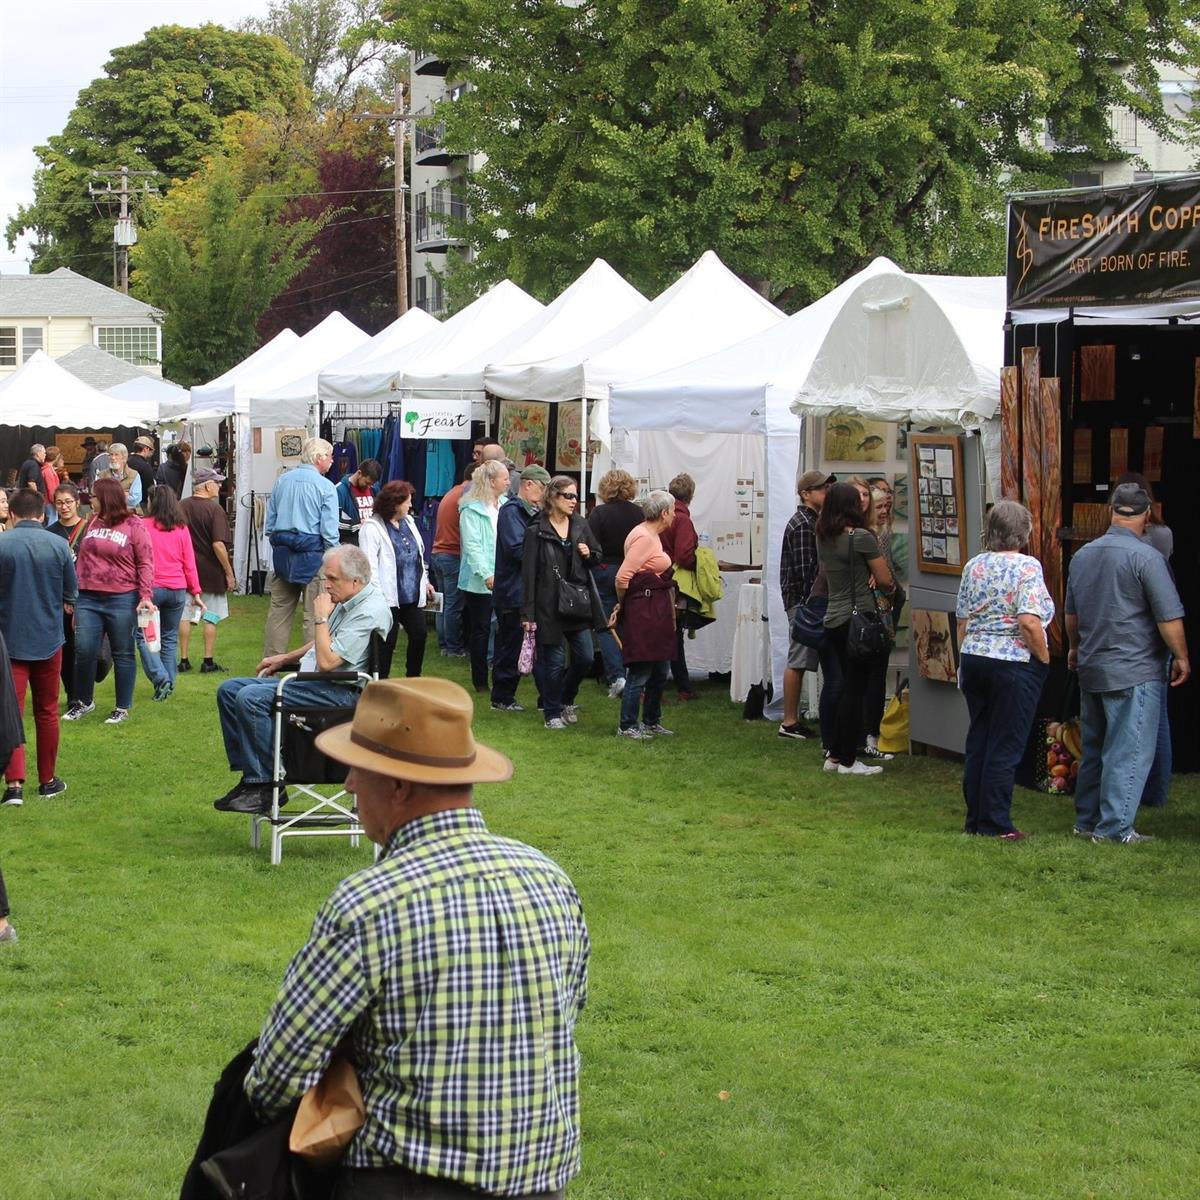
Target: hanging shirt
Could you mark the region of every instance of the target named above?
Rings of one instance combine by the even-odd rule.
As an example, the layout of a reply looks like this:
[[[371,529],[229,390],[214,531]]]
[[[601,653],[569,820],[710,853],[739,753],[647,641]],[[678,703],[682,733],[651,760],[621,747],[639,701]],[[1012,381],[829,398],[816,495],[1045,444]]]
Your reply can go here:
[[[401,521],[398,527],[387,521],[387,530],[395,553],[397,577],[397,605],[415,604],[418,600],[422,573],[419,548],[406,519]]]

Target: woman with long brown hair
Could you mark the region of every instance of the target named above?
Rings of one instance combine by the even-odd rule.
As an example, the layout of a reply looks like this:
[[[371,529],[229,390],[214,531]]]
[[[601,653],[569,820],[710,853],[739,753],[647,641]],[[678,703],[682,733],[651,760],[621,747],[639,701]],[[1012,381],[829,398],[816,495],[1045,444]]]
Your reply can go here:
[[[134,635],[138,612],[153,612],[153,549],[143,522],[130,511],[125,490],[115,477],[99,478],[93,490],[94,516],[81,540],[76,567],[80,589],[76,610],[76,698],[62,719],[77,720],[94,711],[95,673],[102,637],[107,633],[113,658],[117,705],[104,723],[118,725],[129,717],[136,677]]]

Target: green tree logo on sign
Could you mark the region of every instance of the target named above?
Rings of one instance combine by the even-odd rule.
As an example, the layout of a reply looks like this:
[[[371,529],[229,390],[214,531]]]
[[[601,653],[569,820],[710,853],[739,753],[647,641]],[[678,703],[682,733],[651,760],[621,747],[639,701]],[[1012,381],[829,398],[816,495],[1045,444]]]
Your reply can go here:
[[[416,423],[420,418],[420,414],[416,411],[410,410],[404,413],[404,422],[408,425],[410,436],[415,430]]]

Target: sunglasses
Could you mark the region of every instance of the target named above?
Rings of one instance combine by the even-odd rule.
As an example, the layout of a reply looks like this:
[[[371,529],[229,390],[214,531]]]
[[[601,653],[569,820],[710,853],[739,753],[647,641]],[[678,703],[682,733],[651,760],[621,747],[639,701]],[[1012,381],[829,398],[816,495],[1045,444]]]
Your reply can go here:
[[[579,498],[577,493],[557,493],[560,499],[577,502]]]

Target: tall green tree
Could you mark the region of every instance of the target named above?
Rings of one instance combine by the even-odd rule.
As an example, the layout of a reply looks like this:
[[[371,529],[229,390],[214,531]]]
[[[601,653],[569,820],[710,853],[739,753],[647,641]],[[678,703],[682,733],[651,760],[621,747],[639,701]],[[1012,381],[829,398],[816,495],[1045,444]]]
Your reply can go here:
[[[246,357],[258,344],[256,325],[278,294],[307,266],[312,257],[312,242],[332,214],[327,210],[313,217],[281,221],[288,197],[263,182],[246,191],[246,167],[237,157],[222,151],[154,208],[153,217],[133,252],[135,291],[164,312],[164,375],[188,387],[217,376]]]
[[[1107,111],[1120,103],[1166,134],[1174,130],[1160,99],[1155,63],[1196,62],[1198,0],[1024,0],[706,0],[586,0],[511,4],[493,0],[391,0],[392,37],[435,52],[471,90],[439,111],[451,147],[488,156],[466,187],[472,217],[462,230],[477,255],[469,266],[449,273],[455,301],[505,275],[543,297],[557,292],[597,253],[651,294],[711,246],[742,276],[784,307],[798,308],[879,253],[917,269],[999,269],[998,217],[1004,182],[1033,173],[1059,180],[1072,160],[1118,158]],[[1048,124],[1067,152],[1046,150],[1043,134]]]
[[[312,92],[316,106],[323,111],[348,103],[358,89],[365,87],[384,91],[402,55],[396,48],[381,37],[385,26],[380,14],[382,0],[270,0],[266,16],[246,18],[240,29],[278,37],[302,64],[305,83]]]
[[[88,194],[91,172],[127,166],[134,170],[158,172],[157,184],[161,190],[196,171],[222,130],[224,118],[242,111],[283,115],[303,112],[310,104],[299,62],[277,39],[208,24],[196,29],[165,25],[149,30],[140,42],[114,50],[101,76],[81,91],[64,129],[36,151],[41,163],[35,177],[35,200],[9,221],[6,234],[10,248],[27,232],[36,237],[34,271],[51,270],[62,265],[106,282],[111,274],[113,200],[98,201]]]

